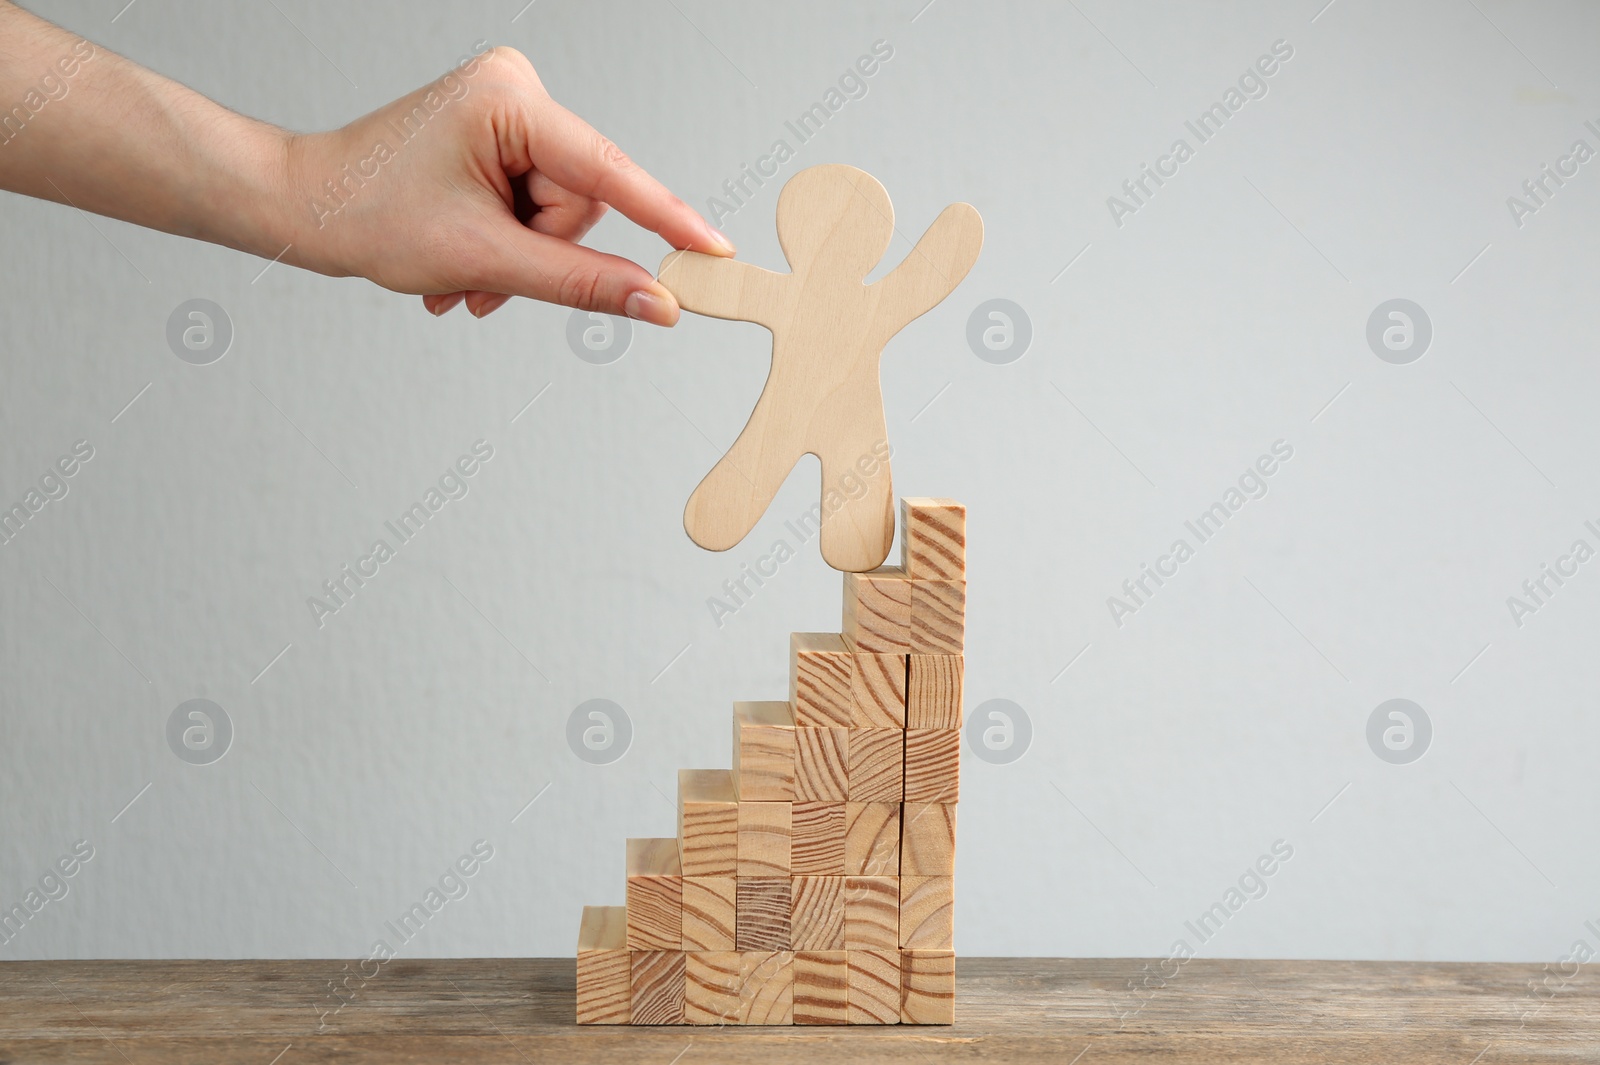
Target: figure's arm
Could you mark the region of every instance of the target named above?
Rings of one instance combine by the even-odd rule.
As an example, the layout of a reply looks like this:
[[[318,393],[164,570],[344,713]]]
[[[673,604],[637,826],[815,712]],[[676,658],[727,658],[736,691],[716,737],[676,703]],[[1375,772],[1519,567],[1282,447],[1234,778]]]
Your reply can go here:
[[[781,313],[785,297],[785,283],[789,275],[779,274],[736,260],[690,251],[677,251],[669,254],[661,264],[657,279],[677,300],[682,309],[713,317],[756,322],[771,329]]]
[[[904,261],[892,272],[872,285],[881,292],[879,307],[898,307],[894,317],[896,330],[935,307],[962,281],[977,259],[983,241],[983,224],[977,210],[967,203],[957,203],[947,207],[924,234]]]

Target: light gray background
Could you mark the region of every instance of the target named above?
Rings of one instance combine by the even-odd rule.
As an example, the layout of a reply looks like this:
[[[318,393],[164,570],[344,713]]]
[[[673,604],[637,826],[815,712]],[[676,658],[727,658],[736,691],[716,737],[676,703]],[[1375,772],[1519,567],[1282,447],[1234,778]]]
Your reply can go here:
[[[1201,952],[1206,955],[1555,960],[1599,913],[1594,642],[1600,628],[1600,563],[1591,563],[1519,630],[1505,600],[1600,517],[1593,306],[1600,162],[1591,163],[1520,229],[1504,201],[1600,118],[1593,6],[1486,1],[1074,4],[597,4],[511,0],[444,3],[178,2],[36,3],[32,8],[247,113],[302,130],[333,127],[438,75],[479,38],[525,50],[552,91],[698,208],[881,37],[895,55],[787,168],[847,161],[881,178],[911,239],[949,202],[972,201],[987,222],[983,258],[953,296],[890,343],[882,367],[898,494],[954,495],[971,507],[967,705],[1008,697],[1032,717],[1033,748],[1008,767],[964,756],[956,946],[967,954],[1160,955],[1279,838],[1295,855]],[[0,904],[9,907],[79,837],[97,854],[0,957],[360,956],[478,838],[496,855],[403,955],[563,955],[572,949],[581,905],[621,902],[623,838],[671,834],[676,769],[727,765],[729,703],[784,695],[787,632],[837,627],[840,579],[809,548],[720,629],[705,603],[815,498],[816,464],[807,459],[746,543],[722,556],[698,550],[681,531],[683,501],[743,423],[765,376],[767,335],[757,327],[689,317],[671,333],[642,326],[621,362],[589,366],[565,345],[566,311],[519,301],[486,320],[427,317],[417,300],[7,196],[0,267],[0,502],[7,506],[80,437],[97,455],[0,556]],[[319,631],[305,602],[480,437],[496,449],[470,489]],[[1138,615],[1114,626],[1105,601],[1280,438],[1295,457]],[[1295,53],[1255,100],[1120,229],[1105,202],[1280,37]],[[210,367],[181,363],[163,339],[172,308],[199,296],[225,306],[236,331],[231,352]],[[611,766],[584,765],[563,738],[571,709],[600,696],[624,705],[636,729],[631,751]],[[979,361],[964,341],[971,309],[996,296],[1024,306],[1036,331],[1031,351],[1005,367]],[[1432,749],[1410,766],[1380,762],[1364,739],[1369,713],[1391,697],[1413,698],[1432,717]],[[185,765],[163,737],[173,707],[202,695],[228,710],[236,736],[215,765]],[[1436,335],[1420,362],[1390,366],[1365,344],[1367,315],[1395,296],[1423,305]],[[745,259],[779,269],[772,183],[726,225]],[[655,267],[665,247],[612,217],[592,240]]]

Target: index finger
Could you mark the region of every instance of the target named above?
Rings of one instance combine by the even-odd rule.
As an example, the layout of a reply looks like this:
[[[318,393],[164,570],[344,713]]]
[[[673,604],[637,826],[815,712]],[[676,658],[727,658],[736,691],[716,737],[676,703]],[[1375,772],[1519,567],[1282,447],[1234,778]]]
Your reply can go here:
[[[609,204],[638,225],[660,234],[672,247],[726,256],[736,253],[732,244],[706,220],[634,162],[621,149],[572,112],[547,97],[528,133],[531,156],[540,170],[567,190]]]

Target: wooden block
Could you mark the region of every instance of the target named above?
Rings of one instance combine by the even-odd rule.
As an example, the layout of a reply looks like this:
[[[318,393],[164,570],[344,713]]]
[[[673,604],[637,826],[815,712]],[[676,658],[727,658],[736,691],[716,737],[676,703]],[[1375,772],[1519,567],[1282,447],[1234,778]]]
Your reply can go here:
[[[746,1025],[790,1025],[792,1020],[793,952],[785,951],[749,951],[741,953],[741,981],[738,1023]]]
[[[907,664],[905,655],[862,652],[852,652],[852,724],[856,727],[905,727],[907,707]]]
[[[846,871],[846,840],[847,804],[834,802],[796,802],[792,806],[791,855],[790,866],[792,874],[843,875]]]
[[[845,950],[845,904],[844,877],[798,875],[792,878],[791,925],[791,944],[795,950]]]
[[[949,876],[954,874],[956,819],[956,805],[952,803],[925,804],[907,802],[902,806],[901,875]]]
[[[909,576],[919,579],[965,580],[966,520],[966,506],[951,499],[914,497],[901,499],[901,524],[902,566]]]
[[[738,807],[737,875],[741,877],[788,876],[791,871],[792,802],[739,802]]]
[[[908,728],[905,732],[904,800],[908,802],[953,803],[958,800],[960,729],[941,729]]]
[[[896,803],[850,803],[845,804],[845,870],[846,875],[897,876],[900,871],[900,805]]]
[[[913,580],[910,634],[910,651],[915,654],[961,655],[964,647],[965,605],[965,581]]]
[[[763,701],[734,703],[732,774],[737,798],[742,801],[791,801],[794,796],[794,775],[795,745],[793,712],[788,702]]]
[[[842,1025],[848,1023],[848,964],[845,950],[804,951],[797,949],[794,953],[793,998],[793,1024],[798,1025]]]
[[[899,946],[909,949],[953,950],[953,876],[902,876],[899,881]]]
[[[790,949],[790,921],[792,901],[791,877],[737,878],[735,943],[738,951],[782,951]]]
[[[891,876],[846,876],[845,881],[845,949],[894,949],[900,946],[900,895],[899,878]]]
[[[847,954],[848,978],[848,1023],[853,1024],[896,1024],[900,1022],[901,979],[900,952],[896,950],[849,950]]]
[[[626,865],[627,945],[630,950],[681,951],[682,933],[682,880],[677,839],[628,839]]]
[[[953,950],[914,949],[900,951],[901,979],[900,1016],[903,1024],[952,1024],[954,1020],[955,978],[955,958]]]
[[[867,573],[845,573],[844,578],[844,602],[842,632],[844,642],[852,652],[902,654],[909,652],[911,635],[912,583],[901,569],[884,567]]]
[[[906,727],[956,729],[962,728],[962,712],[964,657],[960,655],[929,655],[913,654],[909,656]]]
[[[850,727],[853,716],[851,681],[853,657],[838,633],[797,633],[791,634],[790,666],[790,698],[795,725],[817,727]]]
[[[844,801],[847,796],[848,750],[851,728],[799,726],[795,730],[795,799],[810,801]]]
[[[689,1024],[737,1024],[740,1010],[741,956],[737,951],[693,951],[686,954],[684,1021]]]
[[[737,850],[737,802],[732,773],[726,770],[679,770],[678,785],[680,859],[684,877],[731,877],[736,874]]]
[[[849,750],[848,799],[852,802],[900,802],[903,795],[903,785],[906,730],[894,728],[852,729]]]
[[[672,252],[663,261],[657,275],[684,310],[761,324],[772,332],[771,370],[744,430],[691,495],[684,513],[684,527],[699,546],[719,552],[735,546],[755,525],[796,463],[807,452],[819,456],[824,496],[814,510],[823,558],[835,569],[861,571],[879,564],[887,556],[893,535],[893,499],[879,369],[884,344],[911,321],[940,303],[969,272],[983,243],[979,212],[966,203],[946,206],[904,259],[866,286],[896,231],[892,204],[881,183],[863,171],[836,163],[806,168],[788,180],[776,199],[777,230],[789,272],[773,272],[740,260],[693,251]]]
[[[631,1024],[684,1024],[686,955],[681,951],[633,950],[631,954]]]
[[[625,906],[603,907],[585,906],[583,912],[577,949],[576,1018],[578,1024],[629,1024],[631,1013],[631,962],[626,943],[627,929]]]
[[[682,914],[682,948],[687,951],[720,951],[733,950],[735,946],[736,882],[734,876],[722,877],[685,877],[683,881]]]

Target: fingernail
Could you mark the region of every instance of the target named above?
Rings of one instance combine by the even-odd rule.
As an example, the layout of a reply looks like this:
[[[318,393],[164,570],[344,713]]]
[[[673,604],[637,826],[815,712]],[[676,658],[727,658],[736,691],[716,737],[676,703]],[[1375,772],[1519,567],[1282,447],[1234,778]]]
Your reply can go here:
[[[624,307],[625,313],[631,318],[662,326],[673,326],[678,318],[678,308],[674,299],[662,288],[659,292],[649,289],[639,289],[627,296]]]
[[[730,256],[736,254],[736,248],[726,236],[716,229],[707,224],[706,231],[714,246]]]

